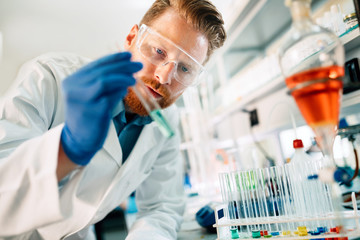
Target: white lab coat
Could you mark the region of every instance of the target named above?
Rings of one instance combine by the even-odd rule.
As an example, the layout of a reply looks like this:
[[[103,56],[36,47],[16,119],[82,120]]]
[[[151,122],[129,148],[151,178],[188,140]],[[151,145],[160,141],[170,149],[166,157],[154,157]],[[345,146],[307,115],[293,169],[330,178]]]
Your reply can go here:
[[[164,137],[154,122],[145,126],[126,162],[122,165],[122,153],[113,122],[111,124],[107,138],[102,149],[97,152],[90,164],[69,174],[69,181],[59,190],[55,173],[60,136],[64,119],[64,106],[61,91],[61,81],[90,60],[71,54],[56,54],[52,53],[41,56],[24,65],[20,71],[15,86],[1,99],[0,112],[0,237],[15,236],[9,239],[88,239],[86,228],[102,219],[123,201],[136,189],[136,199],[139,212],[138,218],[129,233],[127,239],[176,239],[176,230],[179,229],[184,209],[184,201],[182,181],[182,163],[179,150],[180,138],[178,132],[175,137],[168,139]],[[178,122],[178,117],[173,106],[163,111],[175,129]]]

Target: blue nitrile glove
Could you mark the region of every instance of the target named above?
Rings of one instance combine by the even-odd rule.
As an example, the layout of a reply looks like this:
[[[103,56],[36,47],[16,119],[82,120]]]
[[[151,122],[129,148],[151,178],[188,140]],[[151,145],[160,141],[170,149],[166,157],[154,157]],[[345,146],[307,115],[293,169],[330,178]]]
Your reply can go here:
[[[142,69],[142,64],[138,62],[134,62],[130,61],[131,55],[129,52],[123,52],[106,56],[87,65],[65,79],[62,86],[65,103],[65,124],[61,136],[61,143],[66,154],[73,162],[79,165],[84,165],[88,164],[97,151],[102,148],[107,135],[114,107],[121,101],[126,94],[128,87],[135,84],[135,80],[132,74]]]

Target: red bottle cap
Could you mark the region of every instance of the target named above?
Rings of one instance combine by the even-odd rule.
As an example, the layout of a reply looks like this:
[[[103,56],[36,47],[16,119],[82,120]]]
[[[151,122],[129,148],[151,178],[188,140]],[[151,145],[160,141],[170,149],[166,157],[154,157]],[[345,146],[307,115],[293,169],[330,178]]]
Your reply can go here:
[[[293,142],[293,146],[295,149],[299,148],[303,148],[303,146],[304,148],[303,143],[301,139],[295,139]]]

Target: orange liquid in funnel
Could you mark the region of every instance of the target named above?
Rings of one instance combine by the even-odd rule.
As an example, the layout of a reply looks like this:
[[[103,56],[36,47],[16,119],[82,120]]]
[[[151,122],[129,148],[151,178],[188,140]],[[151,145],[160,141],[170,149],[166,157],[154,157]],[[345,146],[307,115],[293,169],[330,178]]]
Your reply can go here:
[[[327,67],[313,69],[296,74],[287,78],[286,83],[289,89],[293,89],[291,93],[295,100],[302,114],[308,125],[314,128],[315,127],[326,125],[330,125],[337,126],[338,122],[340,105],[341,100],[343,83],[342,82],[342,78],[344,75],[344,68],[336,65]],[[297,84],[304,84],[305,86],[301,87]],[[308,81],[310,85],[305,85]],[[313,81],[318,81],[310,84]]]

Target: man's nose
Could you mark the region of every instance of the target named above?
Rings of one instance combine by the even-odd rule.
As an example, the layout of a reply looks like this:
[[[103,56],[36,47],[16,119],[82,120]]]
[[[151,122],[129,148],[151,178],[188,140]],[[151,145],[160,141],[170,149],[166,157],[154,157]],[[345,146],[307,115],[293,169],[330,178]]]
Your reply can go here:
[[[174,76],[174,75],[176,68],[176,62],[172,61],[168,62],[166,62],[158,66],[155,72],[155,75],[157,79],[162,84],[171,84],[172,79]]]

